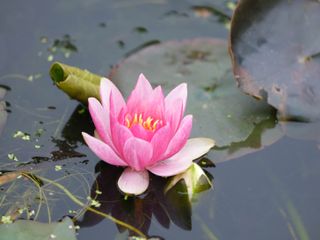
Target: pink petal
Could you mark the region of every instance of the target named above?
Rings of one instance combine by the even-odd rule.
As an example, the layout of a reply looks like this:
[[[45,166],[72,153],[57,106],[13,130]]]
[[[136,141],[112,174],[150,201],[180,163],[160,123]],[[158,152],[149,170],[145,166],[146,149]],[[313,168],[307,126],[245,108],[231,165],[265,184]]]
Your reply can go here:
[[[145,77],[143,73],[140,73],[135,89],[139,89],[142,90],[147,93],[151,93],[149,92],[152,91],[152,87],[150,83],[146,77]]]
[[[132,137],[126,141],[123,152],[125,161],[127,162],[129,166],[137,171],[143,170],[144,169],[146,165],[148,165],[152,157],[153,152],[153,148],[151,144],[151,143],[135,137]]]
[[[164,158],[168,158],[170,157],[182,149],[182,148],[186,143],[190,135],[192,127],[192,115],[187,115],[182,120],[179,128],[171,140],[168,146],[164,155],[163,156]]]
[[[133,125],[130,129],[130,130],[135,137],[140,138],[147,141],[150,141],[154,134],[153,132],[145,129],[145,128],[138,124]]]
[[[110,96],[112,91],[112,96],[114,100],[115,106],[115,111],[116,115],[118,115],[121,109],[125,106],[125,102],[122,96],[122,95],[118,89],[110,80],[106,78],[102,78],[101,80],[100,87],[100,92],[101,100],[103,107],[104,108],[108,110],[110,109]]]
[[[102,160],[112,165],[119,166],[127,166],[128,164],[123,161],[112,149],[112,148],[103,142],[98,139],[91,136],[86,133],[82,132],[83,137],[86,143],[93,152]]]
[[[151,164],[153,164],[157,161],[162,159],[159,158],[163,155],[167,148],[171,138],[172,138],[173,133],[170,125],[168,123],[167,125],[159,129],[154,135],[151,141],[151,143],[153,147],[153,155],[152,159]]]
[[[169,122],[174,132],[176,132],[179,127],[181,120],[183,116],[183,101],[180,99],[176,99],[172,104],[171,106],[166,106],[165,112],[165,116],[166,122]]]
[[[118,186],[122,192],[129,194],[132,194],[137,195],[141,194],[147,190],[149,183],[149,176],[148,171],[144,170],[142,171],[136,171],[128,167],[124,171],[121,175],[118,181]]]
[[[214,140],[207,138],[193,138],[188,140],[185,146],[177,153],[168,159],[163,161],[159,162],[152,166],[147,168],[148,170],[156,175],[163,176],[163,177],[172,176],[184,172],[187,168],[191,166],[193,160],[200,157],[209,151],[214,145]]]
[[[172,107],[173,105],[178,99],[182,100],[182,113],[184,113],[186,104],[187,96],[187,85],[186,83],[182,83],[175,88],[166,96],[165,101],[165,107],[168,108]]]
[[[127,107],[129,112],[133,114],[136,113],[143,113],[140,111],[142,107],[143,109],[144,107],[144,103],[146,99],[150,99],[152,95],[153,91],[152,87],[148,80],[147,80],[143,74],[140,74],[139,78],[135,87],[128,98],[127,103]]]
[[[97,132],[99,135],[100,139],[110,146],[113,146],[110,134],[110,123],[109,114],[108,110],[107,110],[103,108],[98,100],[94,98],[89,98],[88,101],[89,107],[89,111],[94,124]]]
[[[144,111],[148,116],[152,116],[153,118],[161,120],[163,119],[165,106],[164,101],[164,97],[163,92],[161,86],[159,86],[155,88],[151,97],[151,99],[148,99],[147,106],[148,109],[144,109],[146,110]]]
[[[133,135],[131,131],[125,126],[121,124],[111,115],[110,122],[111,126],[112,138],[113,143],[115,147],[119,153],[120,156],[123,157],[124,151],[124,147],[125,143],[128,139],[133,137]]]
[[[124,126],[125,120],[125,118],[127,114],[127,108],[125,105],[120,111],[117,117],[117,120],[120,124],[121,122]]]

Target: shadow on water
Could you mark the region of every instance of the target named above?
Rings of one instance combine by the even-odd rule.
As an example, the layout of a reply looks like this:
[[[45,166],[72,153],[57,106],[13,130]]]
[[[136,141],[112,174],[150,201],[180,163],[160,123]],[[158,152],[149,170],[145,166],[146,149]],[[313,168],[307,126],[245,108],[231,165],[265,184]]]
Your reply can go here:
[[[186,186],[183,181],[178,183],[175,187],[164,193],[164,188],[168,180],[154,175],[151,176],[150,185],[148,190],[143,196],[135,197],[126,197],[117,189],[117,181],[122,171],[122,169],[111,166],[103,162],[99,162],[96,166],[96,170],[98,173],[96,180],[91,189],[91,198],[102,204],[97,209],[129,224],[141,230],[145,235],[149,235],[149,229],[151,224],[152,218],[155,218],[162,227],[169,229],[171,222],[185,230],[191,230],[191,207]],[[86,212],[82,220],[77,222],[81,228],[86,227],[91,227],[101,222],[104,218],[98,216],[90,212]],[[122,232],[126,230],[121,226],[117,225],[118,231]]]

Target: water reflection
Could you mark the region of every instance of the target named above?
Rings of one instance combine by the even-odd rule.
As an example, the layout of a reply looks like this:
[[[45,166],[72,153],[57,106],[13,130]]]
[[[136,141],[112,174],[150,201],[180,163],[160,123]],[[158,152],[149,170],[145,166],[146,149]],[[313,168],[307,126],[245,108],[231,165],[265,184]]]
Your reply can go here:
[[[39,164],[42,163],[51,161],[55,162],[56,161],[67,160],[73,158],[78,159],[86,157],[84,153],[77,151],[79,144],[84,144],[84,142],[81,133],[83,131],[93,132],[93,125],[89,114],[86,108],[80,103],[74,110],[67,122],[65,124],[62,130],[61,137],[56,137],[50,136],[52,144],[55,148],[50,150],[50,156],[44,156],[37,154],[32,156],[31,160],[23,163],[19,163],[18,166],[23,166],[37,164],[37,168],[40,168]],[[39,127],[34,135],[38,138],[40,138],[45,130]],[[89,160],[85,160],[81,162],[88,161]]]
[[[79,104],[75,109],[67,122],[64,126],[61,134],[64,139],[70,144],[73,145],[77,143],[84,143],[84,141],[81,132],[90,132],[92,133],[94,129],[90,115],[87,109],[81,104]]]
[[[172,223],[184,230],[192,230],[191,211],[191,203],[186,184],[183,179],[179,181],[171,188],[165,192],[164,190],[171,178],[163,178],[150,174],[150,186],[146,193],[138,197],[126,197],[117,189],[117,182],[123,170],[123,168],[113,166],[101,161],[95,166],[95,173],[98,174],[91,188],[90,198],[96,201],[101,205],[95,209],[110,215],[137,228],[146,235],[149,235],[149,230],[153,216],[162,227],[168,229]],[[81,132],[93,132],[93,125],[87,110],[83,105],[79,104],[73,112],[69,119],[62,130],[62,137],[68,146],[75,146],[80,143],[83,143]],[[87,211],[82,219],[77,223],[81,228],[95,226],[105,218],[92,212]],[[199,164],[204,167],[210,167],[211,165],[202,164],[205,162],[212,162],[207,159],[203,158],[199,160]],[[121,233],[127,230],[121,226],[117,225],[118,231]],[[211,182],[213,177],[207,172],[208,176]],[[59,142],[55,141],[56,144],[60,146]]]
[[[192,230],[192,222],[191,218],[192,212],[192,205],[189,198],[186,184],[184,180],[179,181],[174,187],[165,192],[164,190],[171,178],[162,178],[151,174],[150,179],[150,185],[146,193],[140,196],[132,197],[122,195],[117,187],[117,181],[122,171],[122,168],[112,166],[101,161],[96,166],[96,173],[98,173],[96,180],[91,189],[91,198],[102,204],[95,209],[110,215],[137,228],[149,237],[149,230],[153,216],[161,226],[168,229],[172,223],[185,230]],[[84,215],[83,219],[77,223],[81,228],[93,226],[101,222],[104,218],[94,213],[87,211]],[[118,231],[123,233],[126,229],[117,224]],[[130,235],[134,234],[132,231]]]

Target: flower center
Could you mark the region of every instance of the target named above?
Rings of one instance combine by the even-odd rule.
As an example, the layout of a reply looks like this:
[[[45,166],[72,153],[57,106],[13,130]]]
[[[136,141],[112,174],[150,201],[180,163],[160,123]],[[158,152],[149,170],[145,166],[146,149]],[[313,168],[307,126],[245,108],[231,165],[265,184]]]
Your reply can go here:
[[[152,118],[150,116],[145,119],[142,114],[139,114],[135,113],[133,118],[131,115],[132,114],[127,114],[125,118],[125,125],[129,128],[133,127],[132,126],[137,124],[141,126],[147,130],[151,131],[155,131],[157,128],[157,127],[162,125],[162,120]]]

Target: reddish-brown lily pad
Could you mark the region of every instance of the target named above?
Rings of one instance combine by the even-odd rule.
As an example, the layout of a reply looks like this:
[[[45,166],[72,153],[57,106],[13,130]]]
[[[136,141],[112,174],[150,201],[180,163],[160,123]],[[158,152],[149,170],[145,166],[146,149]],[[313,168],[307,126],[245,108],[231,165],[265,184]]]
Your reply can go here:
[[[193,114],[193,134],[197,136],[213,138],[216,142],[216,147],[229,146],[231,143],[245,141],[259,123],[266,120],[274,118],[274,109],[264,102],[255,100],[251,97],[244,94],[236,87],[231,68],[231,64],[227,49],[227,44],[224,40],[210,39],[193,39],[195,40],[175,41],[170,41],[154,46],[148,47],[130,56],[112,70],[111,78],[126,96],[130,93],[136,82],[138,76],[142,71],[154,86],[161,85],[166,93],[182,82],[188,82],[188,95],[187,112]]]
[[[268,103],[277,108],[282,119],[289,120],[315,121],[320,119],[320,35],[319,27],[320,19],[320,1],[312,0],[241,0],[234,13],[232,20],[230,40],[230,50],[233,60],[234,73],[240,87],[244,92],[260,99],[267,99]]]

